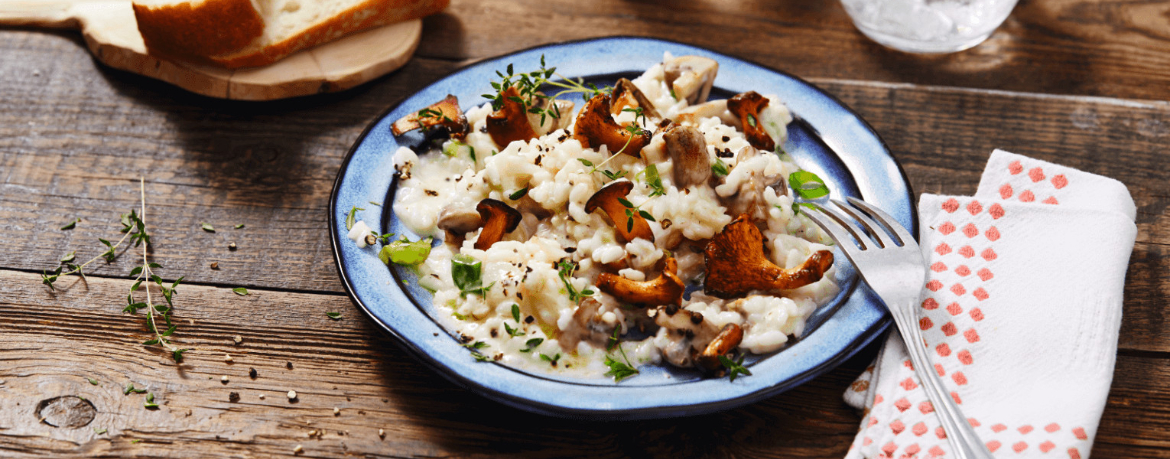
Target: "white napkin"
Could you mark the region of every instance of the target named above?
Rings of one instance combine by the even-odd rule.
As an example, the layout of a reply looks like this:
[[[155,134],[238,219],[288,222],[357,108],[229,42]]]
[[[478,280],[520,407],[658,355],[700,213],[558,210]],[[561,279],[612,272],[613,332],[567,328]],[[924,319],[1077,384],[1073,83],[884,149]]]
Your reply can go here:
[[[991,155],[975,197],[922,195],[919,204],[921,246],[930,271],[922,297],[921,328],[936,371],[982,440],[997,457],[1088,457],[1112,379],[1121,315],[1124,278],[1136,235],[1135,205],[1124,185],[1115,180],[998,150]],[[949,445],[932,406],[918,382],[899,334],[893,330],[874,364],[846,391],[845,400],[866,414],[847,458],[951,457]]]

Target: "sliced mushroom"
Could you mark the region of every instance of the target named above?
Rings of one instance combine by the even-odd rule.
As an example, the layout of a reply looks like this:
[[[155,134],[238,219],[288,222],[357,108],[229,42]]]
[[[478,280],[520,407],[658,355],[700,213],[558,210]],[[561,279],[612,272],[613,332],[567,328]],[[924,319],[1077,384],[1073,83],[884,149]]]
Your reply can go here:
[[[632,210],[625,206],[619,199],[625,198],[633,188],[633,183],[626,180],[622,180],[613,182],[599,190],[586,202],[585,211],[591,213],[600,207],[614,223],[617,235],[623,242],[628,242],[638,238],[643,238],[653,242],[654,236],[651,228],[644,218],[635,211],[627,214],[626,210]]]
[[[522,217],[520,213],[503,202],[492,199],[484,199],[477,204],[476,209],[483,222],[483,228],[473,247],[478,250],[486,250],[503,238],[504,235],[516,229]]]
[[[621,276],[603,272],[597,277],[597,285],[600,290],[609,294],[621,302],[639,307],[655,306],[671,304],[680,305],[685,288],[685,284],[677,275],[677,261],[673,258],[665,258],[663,273],[657,278],[651,281],[634,281]]]
[[[448,204],[440,210],[437,221],[438,228],[453,234],[461,236],[478,228],[482,225],[482,217],[477,211],[465,206],[461,206],[453,204]]]
[[[641,151],[651,141],[651,132],[641,129],[639,134],[633,134],[618,124],[612,117],[610,108],[611,104],[607,95],[597,95],[588,101],[576,118],[574,137],[587,147],[597,148],[602,145],[606,145],[611,154],[615,154],[619,151],[639,158]]]
[[[664,77],[667,87],[671,89],[672,94],[676,100],[686,100],[688,104],[693,105],[705,102],[708,98],[718,71],[718,62],[708,58],[688,55],[676,57],[664,63]]]
[[[501,107],[487,116],[486,121],[486,130],[496,144],[501,148],[506,148],[512,141],[527,141],[537,137],[536,133],[529,121],[527,110],[524,103],[520,102],[521,95],[514,85],[500,92]]]
[[[758,149],[770,151],[775,150],[775,140],[764,130],[764,124],[761,118],[761,114],[770,101],[754,91],[749,91],[735,96],[728,100],[727,106],[730,112],[739,118],[746,137],[751,145]]]
[[[453,138],[461,140],[465,138],[470,129],[467,119],[460,108],[456,96],[449,94],[446,98],[419,111],[407,115],[395,121],[391,126],[392,133],[396,136],[400,135],[411,130],[422,128],[426,131],[432,129],[443,129]]]
[[[573,312],[573,320],[577,327],[571,327],[560,334],[557,339],[565,349],[575,349],[580,341],[587,341],[599,346],[605,345],[617,324],[609,324],[604,321],[600,312],[601,303],[593,297],[585,297]]]
[[[658,306],[649,312],[660,329],[657,336],[666,336],[671,344],[662,347],[663,357],[671,364],[680,367],[691,367],[695,365],[697,359],[719,332],[715,327],[700,314],[674,305]]]
[[[619,114],[626,108],[642,108],[642,114],[651,119],[659,119],[661,117],[650,100],[629,80],[625,78],[621,78],[614,84],[612,96],[613,100],[611,109],[613,115]]]
[[[663,138],[666,149],[672,160],[674,185],[681,189],[693,185],[701,184],[707,181],[711,174],[710,160],[704,135],[696,128],[686,125],[672,125],[664,131]]]
[[[573,119],[572,113],[575,106],[574,102],[560,99],[554,100],[542,97],[536,97],[533,108],[539,111],[545,111],[547,108],[547,113],[536,112],[529,110],[527,114],[529,123],[533,128],[536,136],[541,136],[559,129],[566,129],[571,123]]]
[[[774,191],[780,195],[786,195],[788,190],[783,174],[775,174],[769,175],[749,167],[750,172],[747,177],[742,177],[738,182],[738,186],[725,184],[730,177],[713,177],[716,184],[716,190],[720,195],[720,203],[726,208],[729,215],[749,214],[755,221],[760,222],[767,218],[767,212],[770,207],[765,196],[765,189],[772,186]],[[762,153],[754,147],[747,145],[735,154],[735,165],[745,164],[758,158]],[[735,191],[731,194],[724,196],[725,187]]]
[[[720,332],[705,348],[695,359],[695,363],[702,368],[711,371],[719,369],[721,365],[719,357],[727,354],[736,349],[742,341],[744,334],[743,330],[739,325],[732,323],[727,323]]]
[[[722,99],[720,100],[710,101],[700,104],[689,106],[679,111],[676,117],[678,121],[692,124],[696,124],[703,118],[714,117],[718,117],[726,124],[734,126],[738,124],[738,120],[727,111],[727,100]]]
[[[819,281],[833,263],[832,252],[825,250],[815,252],[799,267],[792,269],[784,269],[770,262],[765,255],[762,234],[744,213],[736,218],[708,243],[704,250],[706,270],[705,292],[723,298],[740,297],[752,291],[772,291],[793,289]]]

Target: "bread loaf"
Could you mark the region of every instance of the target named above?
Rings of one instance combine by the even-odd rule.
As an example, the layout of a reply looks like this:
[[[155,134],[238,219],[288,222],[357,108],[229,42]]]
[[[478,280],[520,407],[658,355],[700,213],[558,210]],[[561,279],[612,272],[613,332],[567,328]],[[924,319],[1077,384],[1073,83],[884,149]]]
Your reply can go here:
[[[134,6],[139,28],[152,53],[175,55],[232,68],[268,65],[296,51],[333,40],[354,32],[401,21],[423,17],[441,11],[449,4],[449,0],[204,0],[136,2]],[[226,19],[228,9],[239,17]],[[257,34],[255,22],[258,16],[261,26]],[[211,21],[223,19],[215,26],[208,25]],[[177,18],[183,11],[187,15],[181,20]],[[241,45],[242,37],[248,38]]]

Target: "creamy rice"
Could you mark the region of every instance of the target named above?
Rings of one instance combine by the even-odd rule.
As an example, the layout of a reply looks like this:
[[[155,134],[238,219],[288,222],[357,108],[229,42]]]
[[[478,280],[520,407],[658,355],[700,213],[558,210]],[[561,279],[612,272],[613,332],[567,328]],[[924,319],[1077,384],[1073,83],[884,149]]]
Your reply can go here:
[[[680,332],[663,326],[654,331],[653,308],[633,308],[597,288],[597,276],[606,271],[637,282],[660,277],[666,258],[677,261],[679,278],[692,289],[702,284],[705,267],[702,245],[717,235],[734,219],[729,207],[744,207],[764,237],[767,258],[782,269],[798,267],[829,240],[808,220],[793,213],[793,197],[784,179],[800,168],[780,155],[752,148],[734,116],[726,110],[694,120],[680,121],[688,101],[675,99],[664,79],[664,64],[658,64],[632,82],[663,117],[700,130],[711,164],[726,163],[727,175],[681,189],[674,183],[674,167],[661,132],[655,133],[639,158],[622,153],[613,158],[605,145],[587,149],[573,135],[575,126],[539,125],[537,131],[552,130],[529,141],[497,146],[485,129],[490,103],[465,112],[470,131],[462,142],[447,140],[441,148],[421,154],[404,147],[394,153],[394,164],[402,174],[392,210],[414,233],[443,240],[418,267],[420,285],[434,292],[433,304],[442,312],[437,320],[470,343],[482,343],[477,351],[509,366],[595,378],[607,372],[606,358],[623,352],[633,366],[670,361],[669,355],[681,355]],[[716,330],[732,323],[744,330],[739,352],[761,354],[775,351],[803,333],[808,315],[838,293],[833,266],[815,283],[774,294],[754,292],[739,298],[719,298],[696,290],[682,300],[681,308],[698,314]],[[655,241],[639,238],[623,243],[604,212],[586,212],[588,199],[612,181],[580,160],[601,165],[634,184],[626,200],[655,218],[648,222]],[[517,227],[484,251],[474,248],[482,229],[455,236],[437,227],[443,208],[475,209],[478,202],[491,198],[518,209],[523,216]],[[451,262],[460,254],[481,262],[483,292],[467,294],[456,286]],[[777,144],[783,144],[791,116],[779,98],[766,95],[769,103],[759,121]],[[572,299],[557,266],[562,260],[576,263],[577,269],[567,280],[576,292],[591,291],[592,320],[586,328],[574,314],[584,307]],[[621,125],[634,124],[653,132],[658,119],[636,118],[635,113],[621,112],[612,118]],[[617,327],[623,336],[619,349],[607,350],[595,333]],[[645,178],[648,163],[656,166],[665,194],[658,196]],[[510,198],[525,188],[528,193],[519,199]]]

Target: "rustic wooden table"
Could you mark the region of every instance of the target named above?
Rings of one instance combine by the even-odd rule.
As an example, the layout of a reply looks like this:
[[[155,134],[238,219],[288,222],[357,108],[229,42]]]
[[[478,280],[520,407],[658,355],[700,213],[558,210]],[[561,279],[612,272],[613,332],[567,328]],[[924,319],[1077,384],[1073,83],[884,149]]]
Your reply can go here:
[[[683,41],[761,62],[806,78],[852,106],[874,126],[903,164],[916,192],[972,194],[988,153],[998,147],[1116,178],[1127,184],[1138,206],[1138,240],[1130,261],[1116,375],[1092,456],[1104,458],[1170,457],[1170,326],[1163,311],[1170,297],[1170,217],[1170,103],[1170,3],[1129,0],[1024,0],[992,39],[967,53],[922,58],[883,49],[856,33],[837,1],[676,2],[531,0],[455,0],[446,13],[426,19],[422,46],[411,63],[395,73],[349,92],[273,103],[236,103],[204,98],[96,64],[76,33],[0,29],[0,397],[0,456],[262,457],[291,454],[300,443],[305,457],[380,456],[685,456],[838,458],[844,455],[861,418],[841,401],[841,394],[873,356],[872,347],[849,363],[793,391],[732,411],[692,418],[620,423],[591,423],[541,417],[505,407],[456,387],[407,355],[356,308],[342,290],[328,241],[326,203],[341,160],[366,124],[397,99],[470,61],[543,43],[613,34],[645,35]],[[90,265],[88,282],[63,277],[56,292],[41,284],[40,272],[56,267],[62,254],[76,250],[79,258],[101,253],[96,239],[118,237],[118,215],[138,206],[138,177],[144,176],[158,271],[166,280],[185,278],[176,297],[177,343],[195,349],[177,366],[166,353],[139,344],[149,336],[142,317],[122,313],[135,256]],[[144,395],[122,395],[129,382],[153,392],[160,409],[143,409]],[[62,396],[93,405],[60,410]],[[74,217],[82,220],[71,230],[59,229]],[[298,403],[288,403],[287,390],[299,392]],[[215,234],[201,230],[203,221],[216,225]],[[249,296],[234,295],[233,287],[247,287]]]

